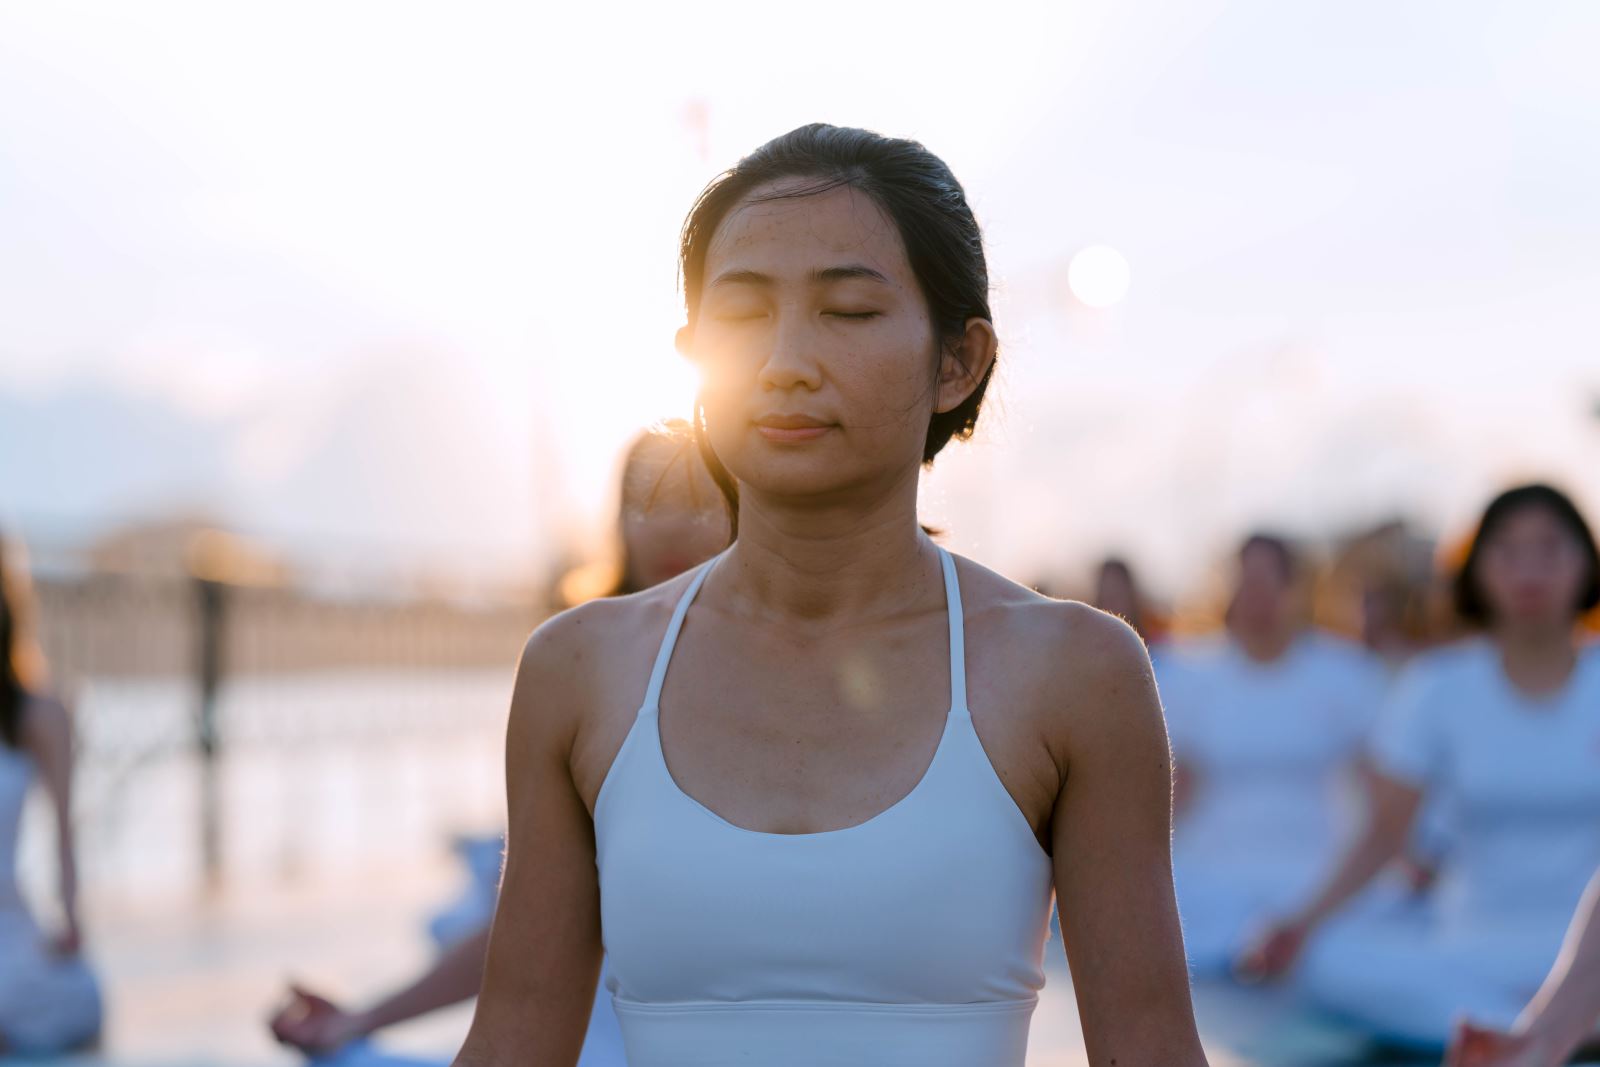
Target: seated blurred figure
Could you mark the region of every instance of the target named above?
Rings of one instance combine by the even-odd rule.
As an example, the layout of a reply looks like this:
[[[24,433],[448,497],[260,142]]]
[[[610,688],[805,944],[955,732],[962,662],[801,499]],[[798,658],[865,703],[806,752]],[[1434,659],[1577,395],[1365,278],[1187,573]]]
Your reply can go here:
[[[562,596],[572,601],[590,595],[627,595],[666,580],[704,561],[728,545],[730,526],[724,501],[699,457],[688,423],[675,419],[638,436],[625,455],[621,477],[618,526],[620,563],[602,573],[578,571],[563,583]],[[281,1041],[314,1056],[334,1055],[327,1063],[341,1067],[398,1067],[418,1061],[395,1059],[362,1047],[361,1039],[381,1029],[475,996],[480,986],[489,937],[489,924],[483,921],[464,935],[453,936],[465,911],[450,912],[451,930],[444,931],[438,918],[432,925],[434,936],[448,946],[434,965],[407,986],[363,1010],[347,1010],[320,994],[297,985],[291,987],[289,1003],[270,1019],[271,1032]],[[608,996],[596,996],[579,1067],[620,1067],[624,1062],[620,1031]],[[482,883],[484,864],[480,855],[475,867],[474,883]],[[481,843],[466,842],[465,849],[481,855]]]
[[[1570,499],[1544,485],[1508,490],[1488,506],[1455,585],[1459,614],[1483,628],[1484,635],[1419,657],[1403,676],[1373,740],[1374,802],[1365,827],[1321,885],[1301,899],[1246,956],[1246,968],[1268,976],[1284,974],[1299,960],[1301,986],[1309,1000],[1385,1043],[1435,1051],[1444,1049],[1454,1019],[1465,1014],[1495,1029],[1510,1026],[1556,957],[1564,930],[1600,857],[1600,649],[1582,642],[1575,622],[1600,599],[1600,556],[1588,527]],[[1349,915],[1346,904],[1403,849],[1422,804],[1442,797],[1450,803],[1453,849],[1425,909],[1409,918]]]
[[[458,898],[429,919],[427,925],[428,931],[438,948],[443,951],[478,933],[492,918],[497,897],[505,843],[503,834],[460,834],[452,840],[452,848],[467,874],[467,885]]]
[[[1299,566],[1292,548],[1281,538],[1257,533],[1239,551],[1236,589],[1226,614],[1226,635],[1171,648],[1157,664],[1175,762],[1174,878],[1192,970],[1199,977],[1225,976],[1248,939],[1264,924],[1314,887],[1347,830],[1355,825],[1356,767],[1370,724],[1383,697],[1384,677],[1380,664],[1358,646],[1301,625],[1294,598]]]
[[[10,564],[5,545],[0,541],[0,1051],[39,1055],[60,1052],[91,1043],[101,1030],[102,1006],[98,984],[83,958],[83,938],[77,912],[74,843],[70,806],[73,757],[69,716],[64,706],[32,685],[39,661],[23,632],[24,577],[20,566]],[[57,836],[58,887],[61,927],[52,935],[45,935],[25,905],[16,880],[16,859],[20,818],[27,792],[36,779],[54,808]]]

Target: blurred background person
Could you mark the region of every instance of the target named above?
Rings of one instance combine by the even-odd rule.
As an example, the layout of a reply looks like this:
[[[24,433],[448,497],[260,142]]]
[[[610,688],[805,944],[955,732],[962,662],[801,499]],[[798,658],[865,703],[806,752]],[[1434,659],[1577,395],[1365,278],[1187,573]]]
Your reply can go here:
[[[1226,634],[1185,644],[1162,659],[1161,682],[1176,766],[1174,869],[1187,950],[1196,976],[1222,976],[1256,928],[1313,888],[1353,818],[1354,771],[1369,725],[1383,696],[1384,676],[1378,663],[1357,645],[1306,626],[1296,598],[1302,569],[1294,548],[1282,537],[1258,533],[1247,538],[1238,554],[1237,581],[1225,615]]]
[[[1400,670],[1420,649],[1407,627],[1407,617],[1411,606],[1413,590],[1403,582],[1379,578],[1368,583],[1361,589],[1361,643],[1382,661],[1391,672]]]
[[[1453,633],[1457,624],[1447,618],[1441,625],[1433,616],[1431,602],[1441,582],[1434,539],[1416,534],[1407,523],[1394,518],[1362,529],[1343,539],[1317,585],[1315,609],[1318,623],[1355,639],[1381,661],[1392,682],[1415,655]],[[1429,892],[1443,863],[1447,861],[1450,845],[1450,817],[1445,803],[1436,797],[1419,815],[1406,854],[1398,863],[1413,898]]]
[[[730,533],[725,502],[700,459],[687,421],[670,419],[638,435],[626,451],[619,480],[615,560],[573,570],[562,584],[562,596],[586,598],[584,589],[610,596],[625,596],[669,579],[726,548]],[[473,861],[484,849],[473,843],[464,849],[474,881],[466,902],[450,911],[452,927],[460,924],[480,895],[488,896],[488,911],[462,936],[445,946],[445,951],[433,965],[406,986],[362,1009],[347,1009],[326,996],[297,983],[290,985],[288,1003],[273,1015],[268,1024],[276,1039],[315,1057],[346,1051],[335,1061],[343,1067],[405,1063],[353,1044],[380,1030],[475,996],[481,983],[500,864],[494,863],[486,885],[483,863]],[[615,1067],[624,1063],[620,1034],[609,996],[596,996],[580,1067]],[[437,938],[441,924],[437,918],[432,925]]]
[[[649,588],[688,570],[728,546],[730,527],[724,499],[700,458],[689,422],[677,418],[664,420],[637,436],[625,452],[619,479],[615,544],[611,558],[591,566],[576,568],[561,582],[561,598],[568,607],[597,595],[624,596]]]
[[[1337,540],[1327,567],[1319,574],[1315,594],[1315,617],[1318,624],[1358,641],[1395,673],[1438,637],[1429,617],[1429,598],[1436,584],[1436,547],[1433,539],[1417,532],[1404,520],[1390,519],[1355,531]]]
[[[1600,1053],[1600,957],[1600,872],[1596,873],[1571,924],[1559,957],[1536,996],[1508,1032],[1484,1028],[1468,1019],[1457,1025],[1445,1067],[1559,1067],[1587,1042],[1591,1053]]]
[[[1164,623],[1147,598],[1130,565],[1124,558],[1112,556],[1103,560],[1097,569],[1093,593],[1090,601],[1093,606],[1118,616],[1133,627],[1151,651],[1163,641],[1166,635]]]
[[[1300,977],[1309,999],[1383,1042],[1442,1051],[1454,1019],[1465,1013],[1489,1027],[1509,1027],[1551,964],[1586,881],[1600,863],[1600,653],[1581,639],[1577,619],[1600,600],[1600,559],[1590,529],[1569,498],[1546,485],[1525,485],[1498,495],[1486,509],[1454,586],[1458,612],[1483,635],[1420,657],[1402,679],[1373,739],[1373,805],[1363,833],[1345,851],[1329,877],[1247,954],[1244,965],[1255,974],[1284,975],[1306,950]],[[1453,850],[1429,905],[1420,916],[1348,916],[1333,931],[1320,932],[1404,847],[1422,802],[1443,796],[1452,815]]]
[[[98,1035],[103,1020],[99,985],[85,961],[77,903],[77,871],[71,810],[73,750],[69,716],[64,704],[42,691],[42,662],[25,629],[26,579],[15,550],[0,538],[0,1053],[49,1054],[88,1044]],[[28,910],[17,881],[17,853],[21,815],[27,794],[35,779],[47,795],[55,818],[59,929],[46,936]]]

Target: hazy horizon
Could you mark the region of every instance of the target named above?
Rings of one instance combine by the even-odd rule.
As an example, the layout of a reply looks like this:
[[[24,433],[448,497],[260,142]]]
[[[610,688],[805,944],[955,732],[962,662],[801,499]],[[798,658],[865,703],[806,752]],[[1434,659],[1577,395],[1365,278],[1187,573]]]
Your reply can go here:
[[[1600,9],[1592,4],[1277,5],[1261,0],[1124,5],[1101,1],[925,11],[914,21],[866,8],[844,28],[726,4],[638,14],[628,34],[612,34],[604,12],[485,9],[469,17],[385,8],[27,7],[0,16],[0,346],[0,520],[44,542],[162,513],[205,513],[300,555],[386,556],[425,568],[529,572],[607,529],[617,451],[642,423],[687,413],[694,377],[672,350],[676,227],[699,186],[764,138],[820,118],[923,139],[961,176],[988,236],[1003,367],[977,440],[944,455],[926,485],[924,511],[957,549],[1024,579],[1071,571],[1108,548],[1132,556],[1159,590],[1177,591],[1240,530],[1263,522],[1313,534],[1399,515],[1446,534],[1463,526],[1494,489],[1517,477],[1555,478],[1600,511],[1600,197]],[[1117,248],[1131,268],[1126,297],[1098,311],[1067,292],[1066,264],[1090,244]],[[931,63],[959,24],[971,70]]]

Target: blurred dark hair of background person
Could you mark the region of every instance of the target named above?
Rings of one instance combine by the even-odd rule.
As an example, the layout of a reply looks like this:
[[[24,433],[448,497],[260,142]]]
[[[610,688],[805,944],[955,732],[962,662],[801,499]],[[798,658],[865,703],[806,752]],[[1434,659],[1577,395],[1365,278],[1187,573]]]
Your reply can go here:
[[[1453,585],[1456,610],[1466,623],[1488,629],[1507,623],[1545,620],[1560,627],[1600,606],[1600,555],[1593,533],[1569,496],[1545,484],[1529,484],[1502,492],[1486,507]]]

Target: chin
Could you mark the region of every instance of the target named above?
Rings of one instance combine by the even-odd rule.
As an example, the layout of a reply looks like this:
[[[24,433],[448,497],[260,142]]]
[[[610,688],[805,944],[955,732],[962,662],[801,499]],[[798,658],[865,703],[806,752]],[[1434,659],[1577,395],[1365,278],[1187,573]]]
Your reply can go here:
[[[1553,609],[1552,605],[1542,604],[1513,605],[1505,614],[1506,618],[1526,626],[1559,626],[1567,619],[1566,614]]]
[[[740,450],[738,455],[724,458],[724,463],[742,486],[754,493],[781,496],[818,496],[845,489],[858,481],[851,471],[835,457],[831,458],[819,451],[808,453],[798,450],[786,452],[758,447]]]
[[[769,468],[752,471],[750,477],[739,476],[739,481],[753,493],[783,497],[818,497],[843,490],[854,484],[853,480],[842,477],[838,469],[798,469],[791,467],[784,469]]]

